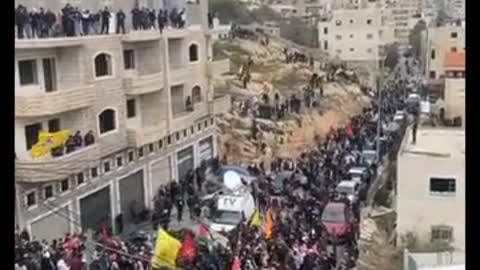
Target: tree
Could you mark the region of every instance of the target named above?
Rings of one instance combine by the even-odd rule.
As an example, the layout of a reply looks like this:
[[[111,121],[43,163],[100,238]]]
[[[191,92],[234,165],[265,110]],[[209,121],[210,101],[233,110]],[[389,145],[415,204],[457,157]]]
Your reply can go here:
[[[225,0],[210,0],[209,3],[209,8],[211,13],[217,14],[219,19],[222,24],[227,24],[231,22],[235,23],[244,24],[250,23],[252,21],[252,17],[250,12],[243,3],[239,1]]]
[[[277,21],[282,19],[281,15],[269,7],[265,5],[263,5],[256,9],[252,10],[251,13],[252,20],[258,22],[273,21]]]
[[[412,47],[413,53],[418,59],[420,56],[421,51],[422,35],[422,31],[426,30],[427,29],[427,25],[425,21],[423,20],[419,20],[414,27],[409,36],[409,42]]]
[[[387,50],[387,52],[385,60],[385,67],[387,67],[391,70],[395,70],[394,69],[397,64],[399,60],[398,45],[396,44],[392,44]]]

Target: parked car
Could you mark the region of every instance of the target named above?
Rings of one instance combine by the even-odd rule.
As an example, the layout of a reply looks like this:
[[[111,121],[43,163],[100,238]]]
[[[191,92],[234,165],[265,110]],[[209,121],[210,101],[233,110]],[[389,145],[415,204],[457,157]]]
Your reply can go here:
[[[367,167],[361,166],[357,167],[352,167],[348,172],[348,178],[352,181],[358,182],[359,184],[363,182],[369,182],[370,178],[369,172]]]
[[[337,185],[336,190],[339,193],[346,194],[347,197],[351,203],[353,203],[357,202],[359,193],[359,189],[360,185],[358,182],[347,180],[343,180]]]
[[[353,214],[351,210],[345,203],[341,202],[329,202],[325,207],[322,213],[321,220],[321,224],[325,229],[328,235],[337,238],[342,238],[348,235],[352,232],[353,226]]]
[[[378,162],[377,154],[375,150],[363,150],[361,156],[361,158],[362,162],[368,164],[368,166],[376,166]]]

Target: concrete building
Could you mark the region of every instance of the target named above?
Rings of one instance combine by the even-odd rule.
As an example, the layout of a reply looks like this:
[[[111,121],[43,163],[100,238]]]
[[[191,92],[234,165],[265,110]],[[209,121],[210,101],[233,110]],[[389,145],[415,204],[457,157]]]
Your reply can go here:
[[[231,24],[223,24],[225,25],[220,24],[220,20],[218,18],[214,18],[213,21],[213,29],[210,29],[211,34],[212,36],[212,40],[225,40],[230,38],[230,36]]]
[[[421,63],[425,76],[430,84],[441,84],[445,75],[445,57],[448,52],[465,52],[465,26],[462,22],[462,25],[452,24],[440,27],[431,27],[425,30],[422,33]]]
[[[131,221],[133,204],[152,208],[152,199],[160,185],[184,178],[189,170],[216,155],[215,114],[229,109],[230,97],[215,97],[210,82],[212,74],[228,71],[229,61],[212,62],[212,37],[207,25],[208,1],[202,1],[198,4],[187,4],[187,14],[197,14],[187,18],[187,26],[182,29],[167,29],[162,35],[157,31],[131,32],[125,35],[111,35],[23,40],[15,40],[15,143],[16,203],[15,220],[20,227],[26,228],[39,239],[58,238],[66,233],[90,228],[98,229],[102,221],[109,221],[115,229],[115,217],[122,213],[125,225]],[[94,143],[71,152],[54,155],[49,153],[39,158],[32,158],[31,151],[41,130],[52,132],[64,129],[81,132],[82,136],[93,130]]]
[[[397,209],[397,232],[398,238],[397,242],[401,245],[403,236],[410,232],[414,233],[419,244],[441,240],[449,242],[457,251],[465,251],[465,133],[463,129],[419,127],[416,136],[416,143],[412,144],[412,130],[408,129],[398,153],[397,170],[397,197],[396,201]]]
[[[382,30],[381,21],[381,13],[380,9],[372,8],[373,9],[341,9],[332,11],[332,16],[330,20],[322,21],[318,23],[319,42],[320,48],[333,57],[337,56],[349,66],[361,65],[376,69],[378,65],[379,57],[379,50],[382,43],[380,39],[380,31]]]
[[[387,5],[383,13],[383,23],[385,27],[392,29],[393,33],[393,40],[388,40],[388,43],[392,43],[396,42],[402,44],[409,44],[409,35],[414,26],[415,21],[412,21],[412,17],[417,13],[417,7],[410,2],[395,2]]]
[[[465,270],[465,252],[433,252],[429,253],[425,252],[418,253],[414,253],[404,249],[404,257],[403,270]]]
[[[450,119],[461,118],[461,126],[464,127],[465,123],[465,87],[466,89],[465,80],[465,52],[448,52],[445,57],[445,63],[444,67],[446,75],[445,74],[444,95],[444,102],[445,118]]]
[[[458,19],[463,20],[465,19],[465,4],[466,0],[445,0],[445,4],[444,4],[446,12],[451,19],[456,20]]]

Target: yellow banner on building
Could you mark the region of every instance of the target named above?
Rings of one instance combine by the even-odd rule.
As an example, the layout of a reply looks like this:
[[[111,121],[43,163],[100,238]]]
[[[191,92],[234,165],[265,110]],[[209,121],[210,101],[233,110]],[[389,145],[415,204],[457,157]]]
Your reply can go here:
[[[40,131],[38,138],[38,142],[32,147],[31,154],[34,158],[40,157],[50,152],[54,148],[64,144],[67,139],[71,134],[71,130],[63,130],[56,132],[52,133]]]
[[[161,267],[165,267],[166,266],[175,268],[177,254],[181,247],[181,243],[176,239],[167,233],[164,229],[160,228],[158,232],[154,253],[151,262],[152,268],[157,269]]]

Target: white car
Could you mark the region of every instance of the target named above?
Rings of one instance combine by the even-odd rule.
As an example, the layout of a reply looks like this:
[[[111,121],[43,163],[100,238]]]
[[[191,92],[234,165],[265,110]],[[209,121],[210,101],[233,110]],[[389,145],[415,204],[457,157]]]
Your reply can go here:
[[[349,202],[355,202],[358,198],[359,186],[360,186],[358,182],[345,180],[343,181],[342,181],[337,185],[336,190],[337,192],[346,194],[347,198],[351,201]]]

